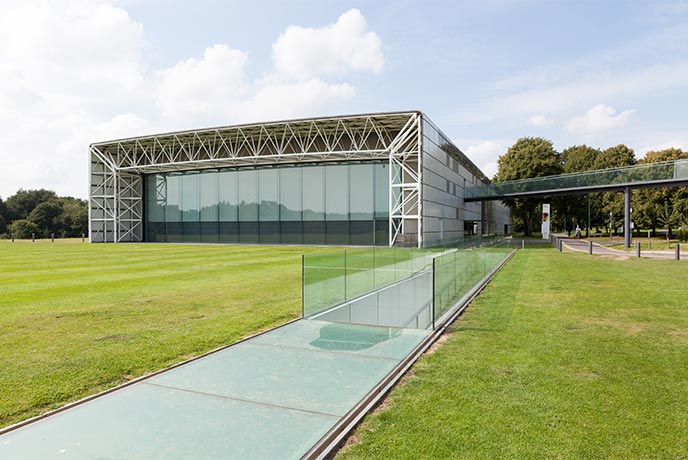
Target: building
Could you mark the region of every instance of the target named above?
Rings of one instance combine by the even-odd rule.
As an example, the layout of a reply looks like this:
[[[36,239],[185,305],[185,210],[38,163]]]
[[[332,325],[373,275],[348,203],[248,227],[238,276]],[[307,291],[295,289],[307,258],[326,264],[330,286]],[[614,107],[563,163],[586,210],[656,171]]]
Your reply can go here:
[[[194,130],[95,143],[90,146],[90,186],[89,231],[91,242],[177,242],[393,245],[428,247],[459,240],[478,233],[505,233],[509,230],[510,214],[500,202],[463,203],[465,187],[490,181],[422,112],[410,111],[293,120]]]

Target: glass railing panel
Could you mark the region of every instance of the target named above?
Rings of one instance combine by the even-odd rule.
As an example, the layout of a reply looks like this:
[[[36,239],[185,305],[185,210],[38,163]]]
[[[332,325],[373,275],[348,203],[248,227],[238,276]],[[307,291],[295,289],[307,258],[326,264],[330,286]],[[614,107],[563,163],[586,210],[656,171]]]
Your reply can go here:
[[[309,317],[330,307],[345,301],[346,297],[346,252],[341,250],[305,255],[303,259],[303,300],[303,317]]]
[[[683,180],[688,179],[688,160],[684,159],[667,162],[644,164],[577,173],[543,177],[498,183],[484,184],[466,188],[464,195],[468,198],[497,196],[524,193],[610,185],[619,184],[629,184],[662,181]]]

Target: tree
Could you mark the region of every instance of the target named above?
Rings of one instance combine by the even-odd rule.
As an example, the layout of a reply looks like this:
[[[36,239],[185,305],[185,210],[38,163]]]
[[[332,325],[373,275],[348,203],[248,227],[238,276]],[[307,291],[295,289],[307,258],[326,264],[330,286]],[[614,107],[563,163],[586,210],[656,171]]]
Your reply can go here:
[[[671,229],[676,226],[680,223],[682,217],[680,212],[675,206],[671,206],[668,201],[665,201],[663,206],[659,207],[657,215],[659,223],[665,228],[667,229],[666,235],[667,245],[667,249],[669,248],[670,242]]]
[[[561,152],[561,156],[563,172],[568,174],[589,171],[595,169],[595,165],[599,162],[599,156],[603,154],[599,149],[593,148],[586,145],[577,145],[568,148]],[[582,224],[589,232],[588,223],[588,195],[572,195],[570,196],[565,196],[557,200],[557,207],[564,216],[567,223],[567,228],[572,228],[574,223]],[[591,200],[591,209],[590,214],[592,218],[600,213],[599,209],[600,205],[597,201]]]
[[[688,214],[688,187],[671,187],[669,188],[650,188],[638,190],[633,194],[637,196],[637,200],[634,203],[634,220],[643,226],[654,231],[658,226],[665,227],[665,223],[660,222],[659,213],[667,202],[670,208],[674,208],[682,215]],[[661,162],[688,158],[688,152],[679,149],[671,148],[666,150],[648,152],[643,159],[639,161],[640,164]]]
[[[608,192],[591,194],[591,201],[595,204],[592,206],[593,212],[593,219],[596,225],[602,226],[609,221],[609,216],[611,211],[613,217],[622,221],[624,213],[624,198],[623,194],[616,192]],[[594,169],[601,169],[614,168],[634,165],[636,162],[634,150],[622,144],[600,151],[594,164]]]
[[[0,198],[0,234],[5,233],[7,229],[8,220],[7,213],[6,205],[5,204],[1,197]]]
[[[59,219],[63,212],[63,203],[58,199],[51,199],[51,200],[38,204],[30,213],[27,220],[35,224],[39,229],[39,233],[41,237],[46,237],[53,233],[59,234],[61,230]]]
[[[33,234],[34,235],[38,236],[40,229],[34,223],[24,219],[14,220],[10,227],[10,233],[14,235],[15,238],[24,239],[32,238]]]
[[[88,232],[88,209],[86,201],[69,197],[61,198],[63,202],[63,211],[57,219],[57,226],[60,230],[60,237],[78,237]]]
[[[20,190],[14,195],[9,197],[6,202],[9,220],[26,219],[38,204],[48,201],[57,197],[55,192],[43,189],[37,190]]]
[[[559,155],[555,150],[551,141],[543,138],[535,137],[526,137],[518,140],[509,148],[507,152],[498,158],[498,172],[494,179],[499,182],[558,174],[562,172],[562,168]],[[541,200],[527,199],[518,199],[504,200],[511,209],[513,222],[524,229],[526,236],[532,235],[537,209]]]

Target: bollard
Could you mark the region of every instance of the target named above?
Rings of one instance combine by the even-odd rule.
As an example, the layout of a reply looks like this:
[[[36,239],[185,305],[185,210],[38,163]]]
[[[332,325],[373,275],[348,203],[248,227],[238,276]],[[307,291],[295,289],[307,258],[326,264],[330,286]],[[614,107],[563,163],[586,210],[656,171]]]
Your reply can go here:
[[[557,241],[559,252],[562,252],[563,250],[563,243],[562,239],[558,239]]]
[[[85,235],[83,232],[81,236],[82,242],[83,244],[85,241]]]
[[[11,237],[11,242],[14,243],[14,235],[12,232]]]
[[[589,246],[588,251],[591,256],[593,253],[593,242],[591,241],[589,241]]]
[[[680,244],[677,243],[675,249],[675,260],[680,260]]]
[[[32,242],[35,242],[35,233],[32,233]]]
[[[640,258],[641,256],[641,246],[640,242],[636,242],[635,244],[636,248],[636,252],[637,258]]]
[[[525,241],[523,240],[521,241],[522,245],[521,243],[521,249],[525,249]]]
[[[54,238],[54,233],[51,233],[51,242],[54,243],[55,237]]]

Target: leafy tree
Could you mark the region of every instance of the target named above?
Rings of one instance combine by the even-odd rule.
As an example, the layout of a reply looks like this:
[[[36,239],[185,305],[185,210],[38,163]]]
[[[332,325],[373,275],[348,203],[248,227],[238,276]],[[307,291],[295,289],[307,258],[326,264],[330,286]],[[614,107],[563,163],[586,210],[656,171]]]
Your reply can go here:
[[[24,239],[30,238],[34,235],[39,236],[40,230],[38,226],[32,222],[24,219],[19,219],[14,221],[13,221],[10,227],[10,233],[14,235],[15,238]]]
[[[677,207],[670,205],[668,201],[665,201],[663,205],[659,207],[657,215],[659,223],[667,230],[666,234],[667,244],[667,248],[669,248],[670,242],[671,229],[680,224],[682,216]]]
[[[34,223],[39,229],[41,237],[46,237],[53,233],[57,233],[59,236],[61,229],[58,221],[63,212],[63,203],[58,199],[52,199],[48,201],[40,203],[33,209],[29,215],[27,220]]]
[[[61,198],[63,202],[63,211],[56,221],[57,226],[60,230],[60,237],[78,237],[88,232],[88,209],[86,201],[69,197]]]
[[[535,137],[526,137],[518,140],[508,150],[505,154],[499,157],[498,164],[498,171],[494,181],[499,182],[558,174],[563,172],[559,155],[555,150],[551,141],[543,138]],[[537,209],[541,200],[525,198],[508,200],[504,201],[511,209],[513,221],[515,225],[524,229],[526,236],[531,236],[538,213]]]
[[[638,197],[634,202],[634,220],[644,227],[653,230],[660,226],[665,228],[665,224],[660,221],[659,213],[667,202],[670,208],[674,208],[682,215],[688,214],[688,187],[672,187],[670,188],[650,188],[638,190],[633,193]],[[648,152],[638,163],[653,163],[688,158],[688,152],[679,149],[672,148],[664,150]],[[684,226],[688,223],[681,222]]]
[[[37,190],[20,190],[14,195],[9,197],[6,202],[9,220],[27,219],[30,213],[41,203],[57,198],[56,192],[43,189]]]
[[[6,205],[5,204],[1,197],[0,198],[0,234],[4,233],[7,229],[7,225],[8,221]]]
[[[592,210],[592,220],[599,226],[604,226],[609,220],[610,211],[614,220],[614,227],[620,226],[623,221],[624,209],[624,194],[616,192],[607,192],[591,194]],[[594,164],[594,169],[602,169],[629,166],[636,164],[634,150],[622,144],[600,151]]]
[[[561,154],[562,165],[564,173],[573,173],[589,171],[595,169],[595,165],[599,162],[599,156],[603,154],[599,149],[593,148],[586,145],[577,145],[565,149]],[[557,200],[557,209],[565,216],[568,229],[573,228],[574,224],[579,224],[589,232],[588,225],[588,195],[572,195],[562,197]],[[599,201],[591,200],[591,218],[601,213]]]

